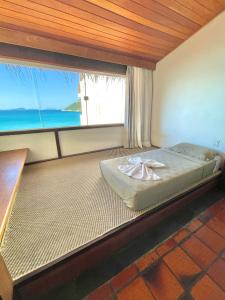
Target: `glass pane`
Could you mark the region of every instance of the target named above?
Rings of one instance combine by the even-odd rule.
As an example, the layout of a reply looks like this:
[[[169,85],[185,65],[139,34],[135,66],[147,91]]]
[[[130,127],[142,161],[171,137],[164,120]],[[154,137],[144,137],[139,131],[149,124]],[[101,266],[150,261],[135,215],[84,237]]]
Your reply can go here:
[[[43,128],[49,128],[69,126],[80,126],[80,104],[77,105],[78,97],[77,91],[79,80],[79,73],[58,70],[7,64],[0,64],[0,130],[17,130]]]
[[[77,104],[78,99],[78,95],[79,73],[71,72],[67,71],[44,69],[33,69],[33,74],[35,85],[37,95],[40,108],[41,121],[44,128],[60,127],[71,126],[80,126],[80,108]]]
[[[16,65],[0,64],[0,130],[20,130],[34,128],[38,128],[42,127],[39,111],[38,103],[37,103],[31,74],[29,68],[24,68]]]
[[[0,64],[0,130],[19,130],[43,128],[51,128],[75,126],[117,123],[124,123],[125,94],[125,77],[99,75],[87,73],[80,73],[68,71],[9,64]]]
[[[108,124],[119,123],[124,123],[125,96],[125,77],[99,75],[86,73],[81,75],[80,82],[80,94],[82,107],[81,124],[84,125]],[[84,100],[86,95],[88,97],[86,101]]]

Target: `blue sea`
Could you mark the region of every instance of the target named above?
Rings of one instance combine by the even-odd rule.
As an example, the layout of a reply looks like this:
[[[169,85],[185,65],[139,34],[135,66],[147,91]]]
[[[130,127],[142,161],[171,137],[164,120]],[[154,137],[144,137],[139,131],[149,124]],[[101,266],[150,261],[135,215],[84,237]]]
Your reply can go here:
[[[0,131],[23,130],[46,128],[62,127],[71,126],[80,126],[80,112],[76,112],[56,110],[26,110],[22,109],[20,110],[0,110]]]

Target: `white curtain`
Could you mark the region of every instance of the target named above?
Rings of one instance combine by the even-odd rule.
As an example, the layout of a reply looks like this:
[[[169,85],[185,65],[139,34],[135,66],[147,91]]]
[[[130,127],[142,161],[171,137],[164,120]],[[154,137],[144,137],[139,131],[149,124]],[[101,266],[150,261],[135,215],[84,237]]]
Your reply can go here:
[[[126,84],[126,94],[125,117],[125,132],[124,147],[128,148],[147,147],[151,147],[151,118],[152,96],[152,79],[153,74],[152,70],[150,70],[134,67],[127,67]]]

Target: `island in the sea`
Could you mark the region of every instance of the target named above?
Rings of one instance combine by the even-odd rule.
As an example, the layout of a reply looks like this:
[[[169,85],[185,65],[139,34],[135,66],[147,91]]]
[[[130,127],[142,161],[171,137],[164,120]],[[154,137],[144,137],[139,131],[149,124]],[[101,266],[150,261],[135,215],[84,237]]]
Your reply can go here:
[[[81,102],[79,98],[77,101],[69,105],[64,109],[62,110],[65,111],[69,111],[80,112],[82,111],[81,106]]]
[[[22,111],[26,110],[26,109],[22,107],[17,107],[19,108],[7,109],[0,109],[0,111]]]

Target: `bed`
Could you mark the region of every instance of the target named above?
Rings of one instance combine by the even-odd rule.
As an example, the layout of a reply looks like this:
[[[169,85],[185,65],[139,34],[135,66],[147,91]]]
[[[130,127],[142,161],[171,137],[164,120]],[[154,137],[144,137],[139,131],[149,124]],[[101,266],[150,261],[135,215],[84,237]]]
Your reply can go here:
[[[46,287],[50,289],[76,277],[83,271],[93,266],[124,246],[131,240],[156,225],[163,219],[180,209],[200,195],[218,185],[221,171],[211,172],[215,166],[214,161],[209,164],[201,165],[204,169],[208,176],[176,194],[171,195],[169,200],[150,205],[144,209],[135,211],[126,206],[119,195],[114,191],[103,177],[99,166],[106,161],[128,156],[152,153],[162,153],[162,150],[138,149],[125,149],[121,148],[66,158],[28,166],[24,170],[20,187],[8,224],[5,230],[0,252],[8,271],[12,277],[14,288],[14,295],[26,299],[32,299],[33,295],[40,294],[46,291]],[[173,150],[163,150],[167,155]]]
[[[146,208],[151,209],[165,202],[183,192],[204,181],[207,177],[212,176],[219,171],[221,164],[221,159],[219,155],[207,148],[191,144],[182,143],[170,148],[157,149],[133,155],[132,158],[137,157],[143,160],[154,160],[164,164],[165,167],[154,169],[154,172],[159,176],[160,180],[153,181],[153,180],[146,181],[133,178],[121,173],[119,166],[126,164],[130,156],[121,157],[102,161],[100,165],[102,173],[107,182],[111,187],[121,198],[128,207],[134,210],[142,210]]]

